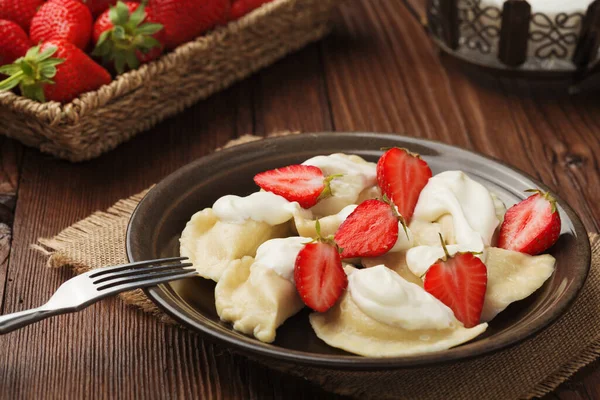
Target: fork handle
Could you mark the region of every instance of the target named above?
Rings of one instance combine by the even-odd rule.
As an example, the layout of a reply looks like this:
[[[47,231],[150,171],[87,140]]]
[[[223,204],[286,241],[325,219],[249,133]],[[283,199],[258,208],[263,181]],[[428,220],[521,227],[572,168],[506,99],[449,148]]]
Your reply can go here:
[[[50,310],[42,307],[35,308],[14,313],[0,316],[0,334],[5,334],[20,328],[61,313],[56,310]]]

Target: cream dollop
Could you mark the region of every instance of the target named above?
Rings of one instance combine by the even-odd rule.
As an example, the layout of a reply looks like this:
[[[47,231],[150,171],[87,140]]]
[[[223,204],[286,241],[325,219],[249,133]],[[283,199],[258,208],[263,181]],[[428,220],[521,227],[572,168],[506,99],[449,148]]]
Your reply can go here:
[[[305,244],[309,243],[314,239],[302,237],[288,237],[286,238],[281,238],[268,240],[258,247],[254,263],[254,266],[259,266],[271,269],[280,276],[294,283],[294,272],[295,262],[298,254]]]
[[[460,252],[483,252],[486,246],[490,246],[493,235],[499,223],[494,202],[490,193],[484,186],[470,178],[463,171],[446,171],[431,178],[421,193],[413,215],[413,219],[429,222],[434,222],[444,215],[451,214],[453,223],[455,244],[448,246],[450,254]],[[411,271],[419,276],[423,275],[432,263],[443,256],[443,251],[441,246],[417,246],[407,251],[407,265]]]
[[[383,265],[353,271],[349,276],[348,290],[355,304],[368,316],[384,324],[410,330],[429,329],[445,329],[454,327],[455,320],[453,312],[449,308],[416,284],[407,281]]]
[[[376,184],[376,164],[365,160],[359,156],[338,153],[325,156],[317,156],[307,160],[302,164],[319,167],[325,176],[337,174],[343,175],[332,180],[331,183],[332,196],[322,200],[313,207],[311,209],[315,215],[322,216],[332,215],[337,213],[347,206],[356,203],[362,191]]]
[[[297,202],[290,202],[283,197],[270,192],[264,192],[260,191],[243,197],[232,195],[227,195],[220,198],[215,202],[212,208],[218,219],[223,222],[234,223],[242,223],[249,219],[260,222],[264,222],[272,226],[281,224],[287,222],[296,215],[302,213],[307,218],[312,218],[312,214],[308,210],[304,210]]]

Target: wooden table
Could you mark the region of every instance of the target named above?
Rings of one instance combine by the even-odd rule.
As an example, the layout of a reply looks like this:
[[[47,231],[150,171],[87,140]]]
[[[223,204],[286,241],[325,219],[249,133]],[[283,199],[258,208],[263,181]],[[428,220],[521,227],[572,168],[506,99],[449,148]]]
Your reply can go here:
[[[45,258],[29,247],[39,236],[51,236],[94,211],[104,209],[120,199],[140,191],[185,164],[246,133],[263,135],[280,130],[321,131],[366,131],[393,132],[445,142],[499,158],[535,176],[556,191],[578,211],[589,231],[598,232],[600,185],[600,97],[592,93],[569,97],[560,88],[465,74],[463,68],[438,54],[422,30],[397,0],[357,0],[346,3],[339,12],[334,33],[325,40],[304,49],[243,82],[195,106],[97,160],[75,165],[59,161],[0,136],[0,301],[2,314],[42,304],[72,272],[45,269]],[[271,372],[183,330],[158,324],[153,318],[110,298],[79,313],[53,318],[0,338],[0,390],[3,398],[81,398],[85,396],[112,398],[202,397],[207,398],[334,398],[308,382]],[[600,363],[595,362],[561,386],[547,398],[576,399],[600,399]]]

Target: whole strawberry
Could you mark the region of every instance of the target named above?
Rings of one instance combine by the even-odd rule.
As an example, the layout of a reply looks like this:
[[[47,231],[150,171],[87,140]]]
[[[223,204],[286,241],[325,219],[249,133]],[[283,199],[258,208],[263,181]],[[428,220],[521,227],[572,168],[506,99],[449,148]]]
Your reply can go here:
[[[498,247],[509,250],[535,255],[544,251],[551,247],[558,239],[561,229],[561,221],[559,213],[556,207],[556,201],[549,193],[536,190],[529,190],[533,195],[513,206],[506,213],[502,224],[500,230],[498,241]]]
[[[0,19],[0,66],[11,63],[15,60],[25,55],[27,51],[31,46],[31,42],[22,28],[14,22]]]
[[[115,6],[106,11],[96,20],[93,30],[93,40],[96,47],[92,54],[102,58],[104,63],[112,63],[119,74],[124,72],[127,68],[135,69],[142,63],[148,62],[160,56],[163,50],[164,32],[162,25],[154,22],[152,9],[134,2],[123,2],[119,1]]]
[[[230,0],[188,0],[184,1],[174,0],[149,0],[148,7],[152,8],[157,22],[161,23],[164,27],[166,36],[166,41],[165,45],[168,49],[172,49],[181,44],[192,40],[204,32],[228,21],[230,9]]]
[[[93,21],[92,16],[88,8],[80,2],[76,0],[50,0],[41,7],[32,20],[30,30],[30,38],[35,43],[51,40],[64,40],[72,43],[81,49],[85,49],[90,41]]]
[[[18,85],[23,96],[42,102],[47,101],[69,102],[84,92],[95,90],[111,81],[111,76],[105,69],[96,63],[86,54],[70,42],[58,40],[51,40],[30,49],[24,57],[17,59],[15,63],[0,67],[0,72],[11,76],[0,83],[0,90],[10,90]]]
[[[0,0],[0,19],[10,20],[16,23],[27,32],[29,29],[31,21],[38,9],[44,2],[44,0]]]
[[[232,20],[237,19],[247,14],[262,5],[272,1],[273,0],[236,0],[232,2],[230,16]]]
[[[79,0],[88,7],[94,17],[98,16],[105,11],[110,7],[116,4],[117,0]]]

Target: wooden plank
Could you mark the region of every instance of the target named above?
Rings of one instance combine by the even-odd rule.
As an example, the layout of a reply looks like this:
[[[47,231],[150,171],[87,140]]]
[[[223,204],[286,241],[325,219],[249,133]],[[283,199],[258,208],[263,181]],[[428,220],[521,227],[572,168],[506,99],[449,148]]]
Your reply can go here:
[[[322,90],[316,90],[311,75],[319,74],[318,53],[315,46],[299,56],[314,70],[298,71],[294,64],[281,63],[257,77],[211,98],[95,161],[73,165],[30,151],[26,153],[15,224],[13,248],[13,265],[6,291],[6,313],[42,304],[72,272],[44,269],[44,258],[28,247],[37,237],[52,235],[95,210],[106,208],[117,200],[142,190],[177,168],[223,145],[230,139],[254,130],[254,120],[259,121],[260,134],[288,126],[296,129],[313,130],[326,128],[327,115],[299,118],[321,108]],[[204,341],[200,336],[181,329],[160,324],[152,317],[128,308],[116,299],[107,299],[77,314],[60,316],[12,333],[0,341],[0,385],[5,396],[35,398],[132,398],[196,397],[216,399],[255,398],[279,398],[302,394],[300,398],[332,398],[321,390],[301,380],[270,371],[224,349]],[[271,86],[276,77],[295,76],[294,80],[283,88],[283,94],[271,97]],[[252,97],[260,100],[260,113],[254,117]],[[295,96],[293,103],[281,102],[278,96]]]
[[[6,283],[9,265],[12,236],[12,227],[14,216],[19,179],[19,167],[23,152],[22,151],[23,147],[15,141],[0,136],[0,310],[2,310],[4,297],[4,290]]]

